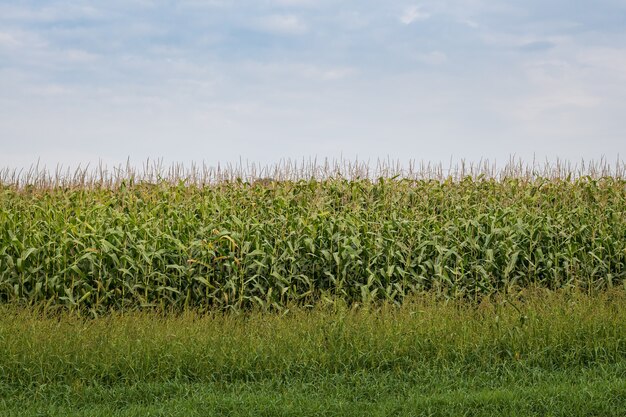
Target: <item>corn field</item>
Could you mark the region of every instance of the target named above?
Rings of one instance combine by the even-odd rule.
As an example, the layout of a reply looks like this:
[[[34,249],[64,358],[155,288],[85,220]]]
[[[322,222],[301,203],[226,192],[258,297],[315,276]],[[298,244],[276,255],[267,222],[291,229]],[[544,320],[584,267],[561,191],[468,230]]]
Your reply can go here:
[[[102,168],[50,172],[36,167],[27,172],[0,171],[0,302],[73,308],[95,313],[121,309],[282,309],[290,305],[311,305],[324,300],[363,304],[379,301],[401,302],[407,295],[428,292],[451,298],[470,298],[532,286],[595,291],[626,286],[626,183],[623,163],[567,164],[532,166],[511,162],[501,170],[487,163],[449,168],[421,164],[404,167],[387,162],[370,165],[310,161],[301,163],[285,163],[263,169],[253,166],[231,166],[224,168],[150,166],[140,174],[129,167],[108,171]]]

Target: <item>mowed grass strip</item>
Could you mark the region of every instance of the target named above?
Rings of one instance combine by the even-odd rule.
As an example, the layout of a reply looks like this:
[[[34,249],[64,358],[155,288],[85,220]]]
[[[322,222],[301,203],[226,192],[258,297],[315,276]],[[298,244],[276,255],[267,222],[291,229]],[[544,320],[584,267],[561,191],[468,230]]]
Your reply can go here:
[[[280,311],[291,305],[313,305],[321,301],[341,299],[348,303],[401,302],[409,295],[427,292],[446,298],[478,299],[491,293],[514,293],[522,287],[575,288],[590,292],[624,287],[626,276],[626,181],[620,177],[562,179],[561,173],[553,178],[463,178],[459,180],[410,180],[382,178],[375,181],[342,179],[254,182],[223,182],[203,187],[165,180],[152,185],[123,180],[115,186],[5,186],[0,187],[0,301],[88,311],[94,316],[114,310],[247,310],[255,308]]]
[[[0,412],[6,417],[37,416],[133,417],[156,416],[269,416],[467,416],[575,416],[622,417],[626,409],[626,382],[613,376],[610,371],[596,375],[585,373],[570,373],[540,381],[518,381],[497,389],[480,389],[468,388],[436,393],[424,393],[421,385],[391,378],[386,379],[384,387],[379,383],[374,386],[383,391],[373,395],[372,390],[365,388],[368,383],[380,381],[380,375],[371,376],[377,378],[330,381],[320,378],[315,381],[284,384],[261,382],[223,386],[217,384],[157,383],[128,386],[103,386],[91,387],[78,391],[62,386],[47,387],[45,394],[28,391],[29,396],[5,396],[0,401]]]

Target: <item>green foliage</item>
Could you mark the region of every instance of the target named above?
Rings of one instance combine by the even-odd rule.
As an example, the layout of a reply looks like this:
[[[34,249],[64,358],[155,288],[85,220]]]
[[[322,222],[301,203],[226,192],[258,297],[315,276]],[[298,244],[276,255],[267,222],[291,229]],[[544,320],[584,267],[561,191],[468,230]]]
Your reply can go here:
[[[6,185],[0,188],[0,301],[81,309],[97,314],[105,311],[149,308],[183,310],[246,309],[284,310],[289,305],[311,305],[328,299],[363,304],[375,301],[401,303],[408,294],[431,292],[445,298],[477,298],[496,292],[509,293],[525,287],[574,288],[592,292],[626,285],[626,181],[618,177],[563,179],[466,177],[459,180],[432,180],[380,179],[376,181],[339,179],[254,182],[226,181],[204,186],[163,181],[153,184],[125,180],[116,186],[19,187]]]

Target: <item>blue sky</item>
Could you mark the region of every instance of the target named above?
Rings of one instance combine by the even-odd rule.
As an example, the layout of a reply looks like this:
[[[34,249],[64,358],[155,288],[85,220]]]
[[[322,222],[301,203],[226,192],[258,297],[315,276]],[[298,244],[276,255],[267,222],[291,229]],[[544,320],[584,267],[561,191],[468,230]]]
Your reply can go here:
[[[156,1],[145,0],[73,1],[2,0],[0,10],[0,166],[23,167],[39,160],[47,165],[103,162],[111,164],[157,157],[169,161],[218,163],[245,159],[269,164],[282,158],[323,157],[393,158],[432,161],[493,159],[505,162],[512,154],[527,160],[559,157],[576,161],[604,156],[611,160],[626,155],[626,2],[621,0],[577,1],[508,1],[486,0],[379,1],[277,0],[243,1],[210,0]]]

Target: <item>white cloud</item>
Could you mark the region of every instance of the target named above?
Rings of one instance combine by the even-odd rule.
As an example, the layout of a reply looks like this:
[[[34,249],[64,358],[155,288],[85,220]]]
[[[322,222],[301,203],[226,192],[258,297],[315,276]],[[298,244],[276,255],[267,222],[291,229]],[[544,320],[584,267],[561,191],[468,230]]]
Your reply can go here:
[[[294,62],[282,62],[278,63],[270,62],[261,62],[251,61],[242,66],[245,72],[267,80],[278,79],[282,82],[295,82],[307,84],[310,81],[329,81],[342,80],[348,78],[358,72],[355,68],[349,67],[316,65],[308,63]]]
[[[322,72],[322,78],[326,80],[334,80],[343,79],[348,77],[355,73],[354,69],[350,68],[336,68],[330,69]]]
[[[425,20],[429,18],[430,14],[422,10],[421,6],[411,6],[406,9],[400,17],[400,22],[406,25],[408,25],[416,21]]]
[[[460,22],[473,29],[478,29],[480,26],[480,24],[474,20],[470,19],[461,19]]]
[[[300,35],[306,33],[308,29],[307,25],[298,16],[291,14],[279,14],[267,16],[258,20],[256,26],[260,29],[265,31],[279,34],[296,35]]]
[[[36,7],[4,5],[0,5],[0,15],[3,19],[21,22],[54,22],[63,19],[99,19],[105,17],[101,10],[95,7],[82,5],[76,5],[68,2],[68,4],[64,4],[45,7]]]
[[[579,52],[577,55],[577,60],[582,66],[591,67],[603,74],[603,78],[609,78],[625,80],[626,78],[626,74],[624,70],[626,67],[626,48],[604,47],[597,47],[593,48],[588,48]]]
[[[0,32],[0,48],[15,49],[19,48],[24,49],[35,49],[45,47],[47,46],[47,42],[35,33],[21,30],[15,30],[7,32]]]
[[[273,3],[280,6],[310,6],[314,5],[319,2],[318,1],[312,0],[274,0]]]
[[[0,32],[0,47],[7,47],[11,48],[16,47],[20,45],[20,42],[12,35],[13,34]]]
[[[419,61],[430,65],[439,65],[445,63],[447,60],[447,55],[440,51],[434,51],[427,53],[418,55],[417,58]]]
[[[179,0],[177,3],[178,6],[182,8],[190,7],[193,8],[206,8],[223,7],[227,6],[231,3],[226,0]]]
[[[514,108],[511,113],[523,121],[534,122],[541,121],[554,117],[554,112],[565,112],[572,114],[577,109],[592,109],[602,104],[602,99],[589,93],[576,88],[560,88],[557,86],[551,87],[547,86],[552,90],[544,92],[537,92],[526,97],[514,104]]]
[[[24,91],[28,94],[32,96],[41,97],[51,97],[68,96],[76,92],[65,86],[58,84],[45,84],[43,85],[34,85],[26,87]]]
[[[90,52],[78,49],[70,49],[63,52],[64,58],[67,62],[78,63],[89,63],[94,62],[100,58],[98,55]]]

